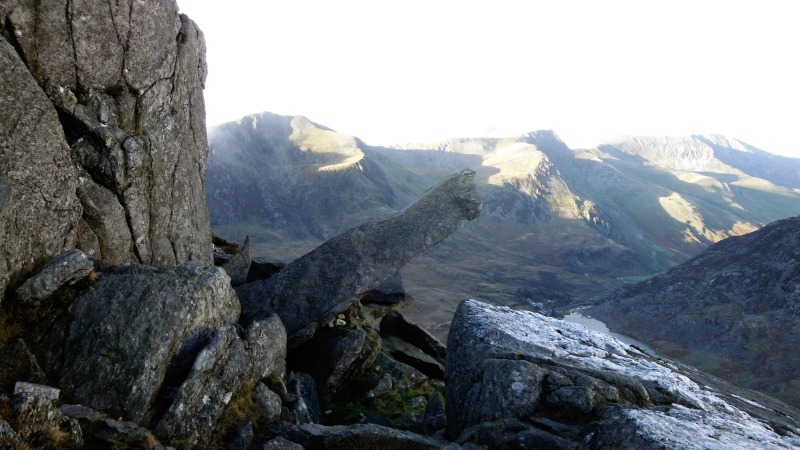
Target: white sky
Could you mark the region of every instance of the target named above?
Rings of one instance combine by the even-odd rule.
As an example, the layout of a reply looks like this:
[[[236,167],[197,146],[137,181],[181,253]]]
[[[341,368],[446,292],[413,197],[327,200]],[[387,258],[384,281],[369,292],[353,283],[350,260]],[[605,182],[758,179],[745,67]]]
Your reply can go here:
[[[795,135],[800,129],[800,1],[772,1],[488,1],[334,1],[178,0],[180,6],[203,30],[207,40],[209,73],[205,94],[209,126],[260,111],[302,116],[375,145],[440,140],[452,137],[480,135],[492,126],[505,131],[502,135],[551,128],[570,144],[618,134],[669,135],[716,133],[734,137],[768,151],[800,157],[800,145]]]

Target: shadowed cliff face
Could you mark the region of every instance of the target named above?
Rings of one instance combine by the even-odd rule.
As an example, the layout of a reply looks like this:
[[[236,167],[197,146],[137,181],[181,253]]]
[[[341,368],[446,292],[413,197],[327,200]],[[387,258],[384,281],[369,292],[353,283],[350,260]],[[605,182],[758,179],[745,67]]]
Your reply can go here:
[[[0,71],[2,75],[0,114],[2,133],[0,236],[5,246],[0,259],[0,291],[20,274],[26,263],[35,263],[75,246],[95,257],[102,257],[114,263],[138,263],[168,266],[191,259],[211,263],[210,236],[203,186],[206,169],[207,145],[202,89],[206,74],[205,45],[202,33],[188,17],[179,15],[174,0],[161,0],[148,2],[122,1],[113,5],[63,1],[46,2],[12,1],[0,4]]]
[[[798,377],[797,343],[800,339],[798,328],[800,318],[800,217],[778,221],[750,234],[721,241],[694,258],[664,274],[620,291],[604,303],[591,309],[591,313],[607,323],[612,330],[623,332],[653,346],[657,350],[749,388],[756,389],[797,406],[800,381]]]

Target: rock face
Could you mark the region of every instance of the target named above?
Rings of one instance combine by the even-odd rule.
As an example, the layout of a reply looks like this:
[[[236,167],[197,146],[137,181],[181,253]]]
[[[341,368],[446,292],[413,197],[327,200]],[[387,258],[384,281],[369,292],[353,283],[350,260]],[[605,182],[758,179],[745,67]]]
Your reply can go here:
[[[775,222],[753,233],[721,241],[694,258],[664,274],[619,291],[602,304],[588,311],[605,322],[613,331],[622,331],[665,354],[749,388],[757,389],[795,406],[800,406],[800,391],[798,387],[797,344],[800,338],[800,216]]]
[[[73,302],[64,318],[45,328],[34,346],[38,351],[39,361],[50,377],[56,380],[66,401],[85,405],[135,422],[139,421],[152,404],[168,372],[177,374],[184,367],[190,365],[193,358],[221,326],[233,323],[239,315],[239,306],[228,277],[222,269],[193,262],[188,262],[169,269],[140,266],[120,266],[110,268],[95,285]]]
[[[234,326],[228,326],[221,329],[207,347],[198,355],[186,380],[181,386],[173,403],[156,428],[157,435],[166,442],[179,442],[193,446],[209,437],[217,421],[233,395],[246,383],[255,383],[274,374],[279,375],[284,371],[286,352],[286,333],[277,315],[261,321],[256,321],[246,330],[244,339],[239,337]]]
[[[284,322],[292,347],[309,339],[317,328],[326,324],[366,293],[381,284],[416,255],[451,235],[465,222],[479,217],[481,204],[473,180],[475,172],[465,169],[430,190],[421,198],[400,213],[387,219],[366,223],[331,239],[316,249],[291,263],[283,270],[267,280],[250,283],[237,288],[245,320],[254,320],[276,312]]]
[[[606,335],[588,330],[583,327],[532,313],[466,300],[458,308],[448,340],[446,397],[448,430],[451,436],[464,435],[467,442],[471,433],[479,443],[489,443],[491,448],[528,441],[561,443],[560,448],[580,445],[588,449],[737,448],[796,448],[800,443],[800,412],[779,402],[763,403],[765,397],[745,390],[731,391],[733,387],[707,376],[700,384],[687,377],[693,372],[670,361],[650,357]]]
[[[244,284],[247,280],[250,270],[251,263],[250,254],[250,238],[248,234],[241,250],[237,253],[233,255],[220,265],[230,277],[232,286],[236,287]]]
[[[47,259],[75,246],[75,230],[81,215],[81,205],[75,193],[77,183],[70,157],[70,150],[59,122],[59,118],[51,103],[11,44],[0,35],[0,131],[0,240],[3,244],[3,252],[0,256],[0,303],[4,297],[7,284],[19,276],[25,263]],[[0,13],[6,13],[7,3],[0,5]],[[0,14],[3,19],[7,14]]]
[[[25,271],[24,263],[41,261],[76,246],[118,263],[134,262],[164,267],[190,260],[211,263],[210,229],[203,187],[208,152],[202,91],[206,73],[204,37],[189,18],[179,14],[174,0],[144,2],[125,0],[111,5],[55,0],[44,5],[28,0],[14,0],[0,4],[0,149],[0,239],[6,244],[0,260],[0,298],[8,283]],[[79,185],[91,185],[90,192],[76,192]],[[103,209],[114,214],[99,214]],[[132,261],[116,260],[131,257]]]

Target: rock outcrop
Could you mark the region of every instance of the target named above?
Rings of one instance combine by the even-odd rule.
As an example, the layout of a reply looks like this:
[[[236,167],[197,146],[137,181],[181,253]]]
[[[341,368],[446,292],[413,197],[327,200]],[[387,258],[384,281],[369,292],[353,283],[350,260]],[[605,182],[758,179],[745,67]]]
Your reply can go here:
[[[211,263],[210,229],[203,187],[208,151],[202,90],[206,74],[204,37],[195,24],[184,15],[179,15],[174,0],[143,2],[127,0],[112,5],[56,0],[45,5],[30,0],[11,0],[0,5],[0,147],[3,151],[0,163],[0,240],[5,244],[0,260],[0,298],[8,285],[31,269],[24,264],[40,262],[76,246],[95,256],[118,262],[170,266],[190,260]],[[79,185],[91,186],[79,191]]]
[[[590,308],[588,312],[602,320],[614,331],[621,331],[651,346],[662,353],[746,387],[774,396],[796,407],[800,406],[797,343],[800,339],[800,216],[771,223],[758,231],[739,237],[732,237],[713,245],[696,257],[670,270],[666,273],[616,292],[600,305]]]
[[[18,301],[28,303],[36,303],[53,293],[62,286],[74,284],[86,277],[93,271],[94,265],[82,251],[73,249],[59,255],[45,263],[35,275],[25,281],[16,291]]]
[[[144,266],[111,266],[89,290],[77,298],[60,318],[52,317],[43,326],[34,344],[45,372],[57,382],[66,401],[85,405],[138,423],[153,403],[166,377],[175,376],[192,364],[193,359],[221,327],[234,323],[241,312],[228,277],[222,269],[193,262],[188,262],[167,270]]]
[[[243,339],[239,337],[234,326],[228,326],[221,329],[205,349],[198,355],[186,380],[182,384],[171,406],[156,428],[156,433],[165,442],[179,442],[183,445],[193,446],[208,439],[217,421],[232,397],[247,383],[254,384],[272,375],[281,375],[285,369],[286,345],[286,333],[277,315],[261,321],[256,321],[247,329]]]
[[[481,204],[473,180],[475,172],[465,169],[430,190],[416,202],[398,214],[387,219],[366,223],[331,239],[316,249],[291,263],[282,271],[266,280],[246,284],[237,289],[242,308],[244,321],[252,321],[276,312],[284,320],[291,348],[309,339],[319,327],[326,325],[336,316],[369,291],[380,285],[415,256],[454,233],[464,222],[478,218]]]
[[[798,411],[776,401],[764,404],[764,397],[745,390],[734,391],[708,376],[699,383],[689,378],[691,371],[670,361],[651,357],[606,335],[588,330],[581,326],[532,313],[466,300],[458,308],[448,339],[446,400],[448,429],[451,437],[462,436],[458,443],[475,442],[494,448],[548,443],[554,448],[614,449],[713,448],[743,449],[800,447]]]

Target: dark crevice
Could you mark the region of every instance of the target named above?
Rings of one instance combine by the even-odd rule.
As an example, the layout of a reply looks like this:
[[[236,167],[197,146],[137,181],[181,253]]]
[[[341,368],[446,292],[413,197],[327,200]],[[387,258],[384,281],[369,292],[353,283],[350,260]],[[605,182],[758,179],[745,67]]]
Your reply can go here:
[[[70,0],[67,0],[66,5],[66,18],[69,29],[69,35],[70,41],[72,45],[74,62],[73,66],[75,71],[76,86],[81,87],[81,82],[80,77],[78,69],[78,62],[77,47],[75,42],[72,17],[70,10],[72,3]]]
[[[91,130],[87,125],[73,116],[69,113],[64,111],[60,108],[56,108],[59,120],[68,144],[72,147],[78,140],[90,134]]]
[[[149,264],[150,261],[145,262],[143,257],[140,253],[138,246],[136,244],[137,237],[133,226],[132,215],[129,207],[126,201],[125,201],[123,193],[115,193],[118,201],[123,208],[125,214],[126,224],[129,230],[131,237],[131,241],[134,254],[141,265],[142,264]]]
[[[10,19],[10,17],[6,17],[2,26],[3,31],[3,35],[6,39],[12,46],[23,62],[25,63],[26,67],[30,67],[27,59],[21,45],[16,36],[16,31],[13,23]]]

